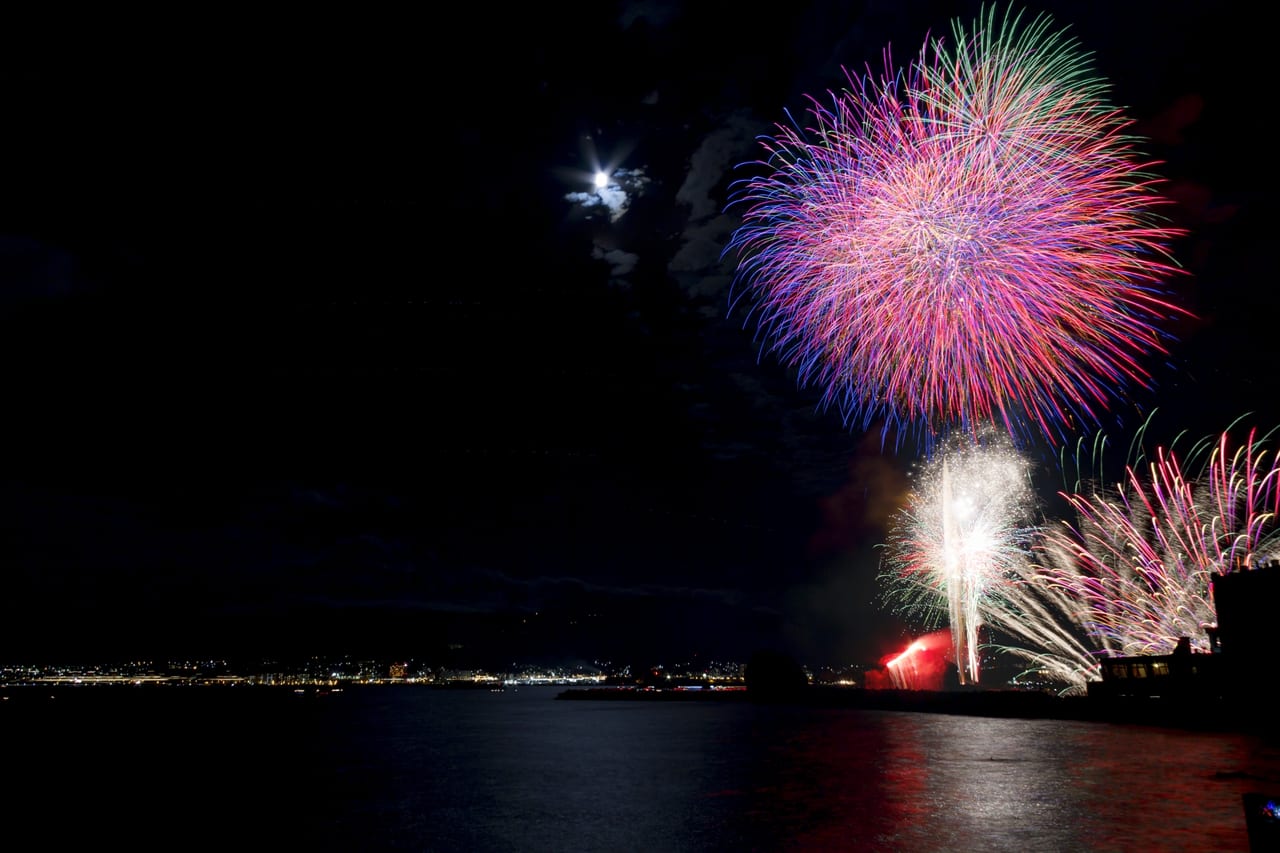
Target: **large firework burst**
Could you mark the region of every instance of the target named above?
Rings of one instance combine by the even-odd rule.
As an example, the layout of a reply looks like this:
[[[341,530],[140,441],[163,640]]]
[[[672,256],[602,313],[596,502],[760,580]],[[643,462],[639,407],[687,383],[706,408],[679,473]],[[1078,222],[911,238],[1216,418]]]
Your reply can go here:
[[[798,373],[800,384],[821,386],[823,405],[838,408],[847,424],[868,428],[877,420],[921,433],[927,444],[958,425],[971,432],[995,424],[1018,440],[1045,433],[1054,441],[1082,424],[1090,425],[1123,392],[1153,383],[1143,357],[1167,349],[1166,319],[1187,313],[1168,300],[1163,283],[1177,270],[1167,250],[1180,231],[1163,225],[1156,179],[1138,155],[1130,121],[1106,101],[1107,84],[1091,76],[1086,55],[1043,15],[1024,25],[1020,15],[990,10],[970,30],[955,22],[952,45],[935,39],[901,75],[885,50],[883,76],[846,74],[850,86],[824,102],[810,98],[810,127],[779,125],[777,134],[761,140],[768,157],[755,164],[760,174],[736,183],[731,207],[742,206],[744,219],[725,250],[739,255],[737,295],[754,294],[754,313],[770,350]]]

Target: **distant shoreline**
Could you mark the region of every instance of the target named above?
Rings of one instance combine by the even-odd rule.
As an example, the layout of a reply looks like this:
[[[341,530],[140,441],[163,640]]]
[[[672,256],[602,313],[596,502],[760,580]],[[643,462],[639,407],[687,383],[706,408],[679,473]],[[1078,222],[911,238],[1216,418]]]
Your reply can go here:
[[[827,685],[810,685],[783,692],[762,695],[745,688],[670,688],[615,686],[566,687],[551,695],[555,700],[663,703],[740,703],[946,714],[985,717],[1116,723],[1188,730],[1275,735],[1275,713],[1270,702],[1198,697],[1168,698],[1134,697],[1063,697],[1036,691],[965,689],[942,691],[881,690]],[[76,700],[103,694],[185,696],[193,699],[213,695],[252,694],[263,696],[324,696],[368,690],[414,689],[503,693],[520,687],[464,684],[408,684],[401,687],[377,684],[312,685],[101,683],[94,684],[0,685],[0,707],[48,707],[52,699]]]

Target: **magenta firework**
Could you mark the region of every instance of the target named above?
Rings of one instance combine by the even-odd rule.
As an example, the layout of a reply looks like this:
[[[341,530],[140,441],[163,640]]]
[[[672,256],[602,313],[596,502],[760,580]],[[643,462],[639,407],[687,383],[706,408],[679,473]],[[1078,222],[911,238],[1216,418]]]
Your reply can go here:
[[[825,102],[810,97],[807,127],[782,125],[761,143],[767,157],[753,164],[758,173],[735,184],[730,208],[742,209],[742,221],[725,250],[738,256],[735,300],[748,294],[765,348],[797,372],[800,384],[821,387],[823,406],[838,408],[847,425],[893,424],[931,439],[958,427],[970,432],[991,424],[1022,440],[1042,433],[1055,442],[1078,427],[1097,424],[1099,415],[1128,391],[1153,385],[1145,359],[1168,350],[1170,318],[1190,316],[1170,298],[1166,284],[1178,270],[1169,246],[1181,232],[1160,216],[1159,180],[1139,155],[1129,119],[1106,101],[1107,84],[1092,74],[1085,53],[1042,15],[1025,24],[1019,14],[989,11],[970,28],[953,23],[953,44],[935,38],[900,75],[886,49],[884,75],[846,73],[848,87]]]
[[[1198,469],[1187,474],[1177,452],[1161,447],[1147,466],[1127,466],[1124,481],[1113,488],[1066,495],[1079,520],[1073,525],[1062,525],[1047,531],[1036,580],[1041,587],[1055,587],[1075,604],[1075,620],[1107,654],[1171,654],[1180,638],[1188,638],[1196,652],[1210,650],[1205,628],[1217,623],[1211,588],[1214,575],[1248,569],[1274,560],[1280,545],[1277,523],[1280,513],[1280,457],[1269,446],[1273,437],[1250,430],[1245,441],[1236,445],[1228,431],[1195,447],[1187,459],[1196,461]]]

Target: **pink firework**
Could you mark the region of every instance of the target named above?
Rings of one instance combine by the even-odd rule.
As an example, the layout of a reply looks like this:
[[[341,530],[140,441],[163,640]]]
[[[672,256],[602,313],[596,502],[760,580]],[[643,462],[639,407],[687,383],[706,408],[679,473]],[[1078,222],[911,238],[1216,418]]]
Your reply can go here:
[[[1053,439],[1097,418],[1122,392],[1154,384],[1143,358],[1167,351],[1169,319],[1191,316],[1167,298],[1163,282],[1178,271],[1167,250],[1180,231],[1161,223],[1156,179],[1137,156],[1127,120],[1104,100],[1105,84],[1090,76],[1085,55],[1039,16],[1025,28],[1016,14],[998,21],[993,11],[969,31],[955,24],[953,47],[934,39],[903,74],[895,74],[887,49],[883,77],[847,75],[850,86],[825,105],[810,98],[810,128],[782,126],[763,142],[762,174],[737,183],[733,205],[743,207],[743,221],[727,247],[739,257],[738,286],[754,295],[760,331],[783,362],[797,371],[800,383],[823,388],[822,405],[838,407],[846,423],[867,428],[876,420],[918,430],[929,440],[958,426],[971,432],[992,424],[1021,439],[1040,431]]]
[[[1208,463],[1188,476],[1176,452],[1162,448],[1144,469],[1129,465],[1124,482],[1111,489],[1065,495],[1079,518],[1076,524],[1057,527],[1046,534],[1042,565],[1036,566],[1034,583],[1062,591],[1071,603],[1068,616],[1100,646],[1102,654],[1169,654],[1184,636],[1197,651],[1209,651],[1205,627],[1217,623],[1211,585],[1214,574],[1246,570],[1275,558],[1278,545],[1276,524],[1280,507],[1280,458],[1267,449],[1268,439],[1251,430],[1245,443],[1234,447],[1227,431],[1214,442],[1201,444],[1188,458],[1195,459],[1208,452]]]

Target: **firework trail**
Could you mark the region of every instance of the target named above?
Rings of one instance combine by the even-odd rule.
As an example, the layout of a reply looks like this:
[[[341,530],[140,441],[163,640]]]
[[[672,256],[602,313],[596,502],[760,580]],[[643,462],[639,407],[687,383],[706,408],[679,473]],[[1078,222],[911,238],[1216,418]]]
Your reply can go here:
[[[979,648],[980,634],[990,597],[1023,567],[1036,529],[1030,523],[1034,509],[1026,462],[1004,438],[973,442],[954,438],[937,458],[919,470],[912,494],[891,525],[886,543],[884,578],[889,580],[887,597],[897,610],[928,626],[948,623],[961,683],[977,683],[980,675]]]
[[[1012,680],[1016,683],[1032,683],[1038,686],[1053,685],[1061,696],[1086,695],[1089,682],[1101,680],[1100,651],[1081,626],[1084,607],[1063,588],[1043,581],[1036,573],[1033,564],[1026,563],[1009,573],[1002,584],[984,601],[983,617],[998,638],[988,642],[986,648],[1020,662],[1025,670]]]
[[[957,658],[976,682],[975,649],[986,649],[1018,659],[1027,667],[1020,678],[1057,684],[1064,695],[1085,693],[1089,682],[1099,680],[1101,657],[1172,654],[1180,638],[1188,638],[1195,652],[1209,652],[1206,626],[1217,624],[1211,586],[1215,574],[1249,569],[1280,557],[1280,455],[1268,449],[1271,438],[1252,429],[1238,446],[1231,437],[1240,420],[1217,436],[1200,440],[1184,455],[1171,444],[1146,455],[1139,432],[1120,480],[1112,483],[1100,478],[1059,493],[1075,516],[1074,522],[1031,524],[1033,511],[1018,455],[1009,446],[963,447],[959,463],[953,448],[927,467],[908,503],[896,518],[887,542],[886,601],[927,625],[950,622]],[[989,641],[978,646],[976,628],[986,628]],[[982,512],[972,514],[961,507],[980,505]]]
[[[1162,330],[1170,316],[1190,316],[1167,299],[1161,283],[1178,271],[1166,250],[1181,231],[1162,225],[1157,180],[1138,156],[1128,120],[1104,98],[1109,85],[1091,76],[1086,55],[1041,15],[1023,27],[1020,14],[998,19],[992,9],[969,30],[954,22],[952,46],[935,39],[902,74],[895,73],[887,48],[883,76],[846,74],[849,86],[825,103],[810,97],[810,127],[779,125],[776,135],[761,140],[767,157],[753,165],[762,173],[734,184],[731,207],[742,206],[743,221],[725,249],[740,258],[735,291],[754,295],[753,314],[769,350],[797,372],[800,384],[820,386],[822,406],[838,408],[847,425],[893,424],[921,434],[927,447],[958,424],[972,433],[993,424],[1020,441],[1037,433],[1059,438],[1082,422],[1094,424],[1113,399],[1132,388],[1152,385],[1142,358],[1165,351],[1171,336]]]
[[[1132,655],[1171,654],[1180,638],[1189,638],[1194,651],[1210,651],[1205,627],[1217,624],[1211,586],[1215,574],[1248,569],[1273,559],[1277,550],[1276,521],[1280,503],[1280,458],[1267,449],[1268,438],[1251,429],[1242,445],[1233,446],[1230,427],[1214,439],[1200,442],[1187,457],[1192,472],[1189,476],[1177,451],[1158,447],[1152,461],[1126,467],[1124,480],[1112,487],[1064,495],[1076,513],[1077,522],[1047,529],[1034,573],[1039,586],[1060,593],[1074,605],[1070,615],[1106,654]]]

